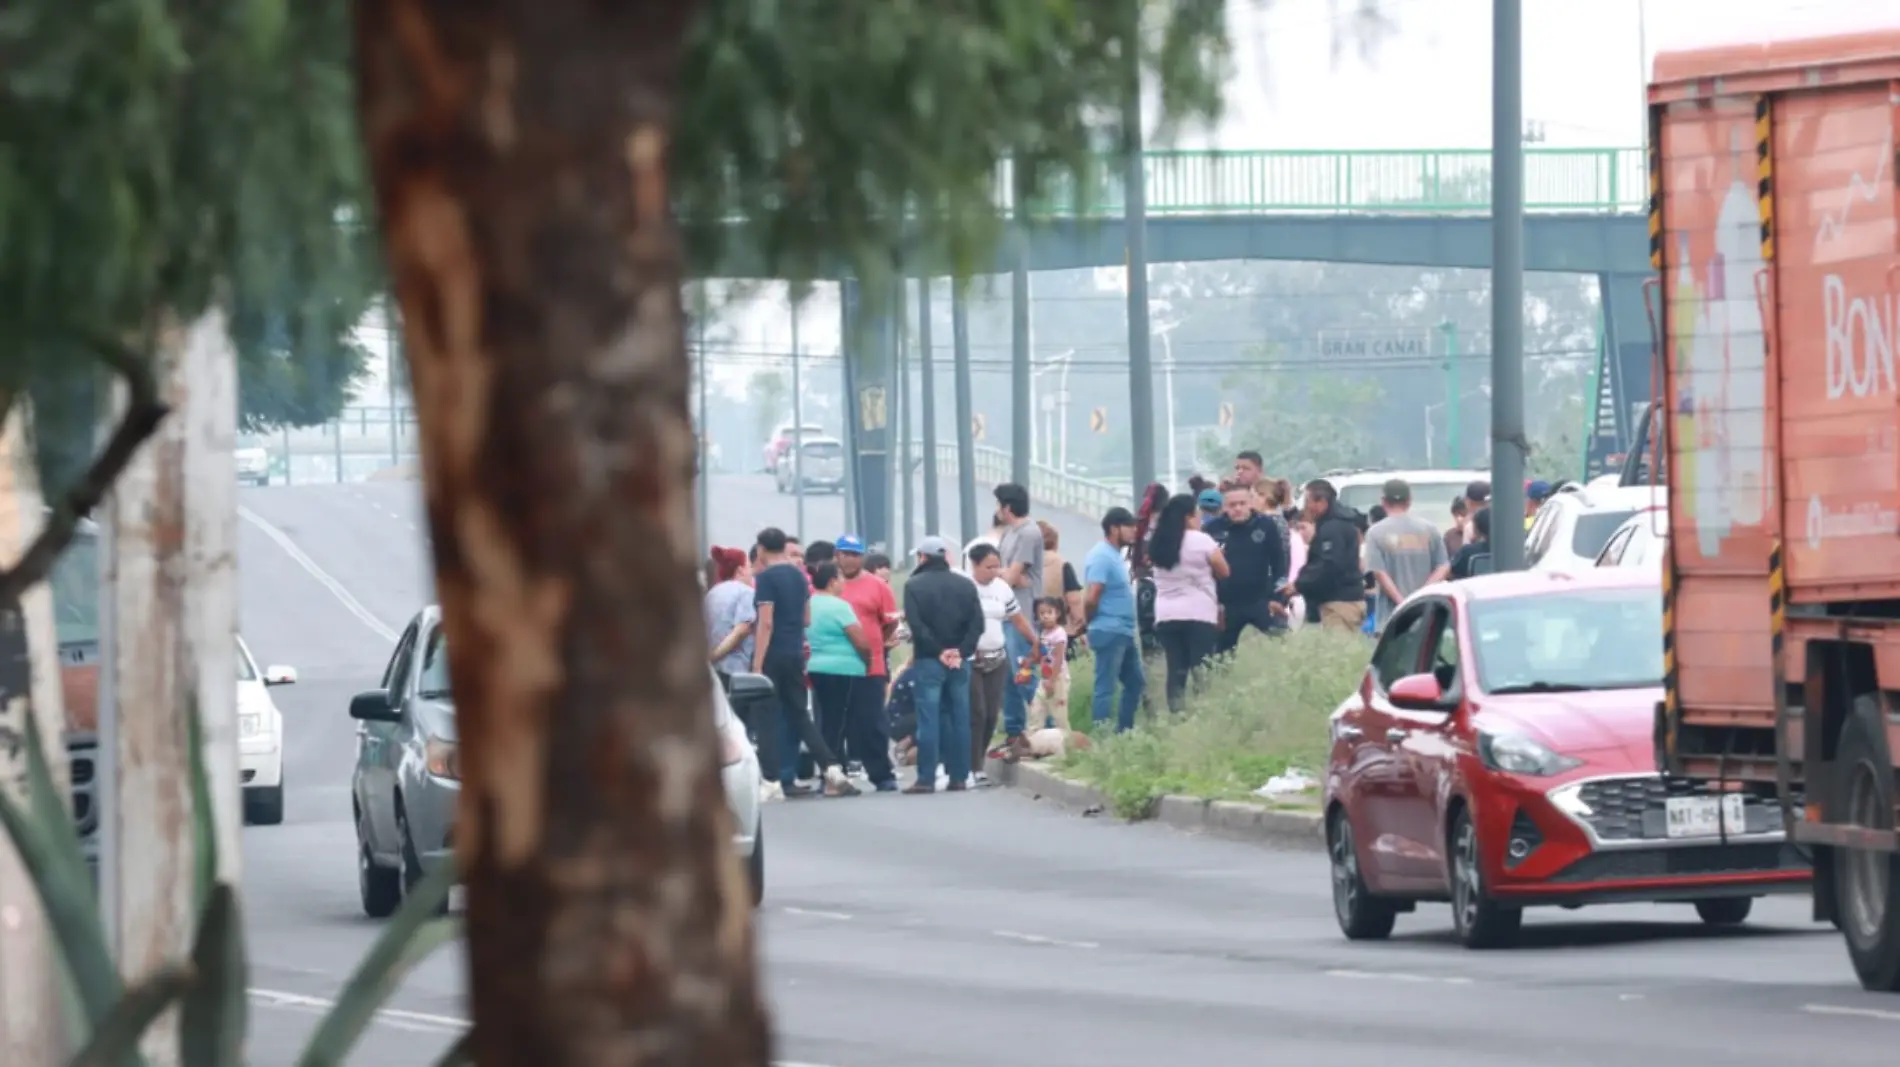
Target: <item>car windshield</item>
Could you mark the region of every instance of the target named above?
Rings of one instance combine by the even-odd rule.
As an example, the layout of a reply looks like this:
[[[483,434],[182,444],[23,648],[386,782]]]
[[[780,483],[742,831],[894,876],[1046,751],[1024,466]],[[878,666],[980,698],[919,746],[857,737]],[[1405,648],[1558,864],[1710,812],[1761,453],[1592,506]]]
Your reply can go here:
[[[1586,512],[1579,516],[1572,534],[1572,552],[1582,559],[1595,559],[1618,529],[1636,513],[1635,508]]]
[[[1589,589],[1476,601],[1470,609],[1470,624],[1475,650],[1475,665],[1482,690],[1493,693],[1640,688],[1662,684],[1662,597],[1655,587]]]
[[[445,632],[439,628],[432,632],[423,656],[418,683],[418,695],[425,699],[448,699],[451,695],[451,689]]]
[[[235,644],[237,681],[256,681],[258,677],[255,664],[240,640]]]
[[[819,460],[838,458],[842,456],[843,452],[841,445],[836,442],[826,441],[824,442],[812,442],[804,444],[802,451],[806,457]]]
[[[1449,526],[1451,522],[1451,502],[1462,496],[1469,480],[1462,480],[1455,482],[1411,482],[1412,498],[1411,513],[1439,525]],[[1380,482],[1349,486],[1339,489],[1340,502],[1363,514],[1369,514],[1372,507],[1381,503],[1384,484]]]

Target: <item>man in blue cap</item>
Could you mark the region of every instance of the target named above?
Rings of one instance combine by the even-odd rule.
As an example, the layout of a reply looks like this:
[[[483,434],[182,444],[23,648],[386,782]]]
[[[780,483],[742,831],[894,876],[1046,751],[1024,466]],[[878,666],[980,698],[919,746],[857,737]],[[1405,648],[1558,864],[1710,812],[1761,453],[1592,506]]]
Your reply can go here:
[[[880,792],[896,791],[897,785],[889,754],[889,739],[882,727],[883,711],[889,677],[887,651],[894,642],[899,617],[894,592],[884,580],[865,569],[866,546],[857,535],[844,534],[833,545],[834,557],[845,582],[840,596],[851,606],[871,648],[865,677],[852,679],[852,690],[843,731],[842,749],[848,751],[850,761],[860,765],[873,786]]]
[[[1533,479],[1526,482],[1524,491],[1526,505],[1524,524],[1525,530],[1529,531],[1533,524],[1538,511],[1553,493],[1552,483],[1542,479]]]

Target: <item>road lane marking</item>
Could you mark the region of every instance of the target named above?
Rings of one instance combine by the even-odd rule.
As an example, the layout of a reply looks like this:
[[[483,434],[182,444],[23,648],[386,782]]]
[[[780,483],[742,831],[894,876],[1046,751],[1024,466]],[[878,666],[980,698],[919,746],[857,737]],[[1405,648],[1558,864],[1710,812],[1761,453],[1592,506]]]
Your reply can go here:
[[[339,582],[325,571],[293,542],[287,534],[248,508],[240,506],[238,510],[240,517],[249,522],[274,542],[299,566],[336,598],[344,608],[361,621],[374,633],[393,644],[399,639],[399,632],[379,619]]]
[[[1473,980],[1467,977],[1422,975],[1400,972],[1377,972],[1341,969],[1325,971],[1326,976],[1340,979],[1386,981],[1420,984],[1442,984],[1465,985],[1473,984]]]
[[[1808,1004],[1801,1007],[1802,1012],[1816,1015],[1867,1018],[1900,1023],[1900,1011],[1870,1008],[1814,1004]]]
[[[994,936],[1019,941],[1024,943],[1052,947],[1061,947],[1081,949],[1098,949],[1100,945],[1094,942],[1065,940],[1038,935],[1004,930],[991,931]]]
[[[791,906],[786,906],[779,910],[786,914],[840,921],[849,921],[853,919],[852,915],[840,912],[808,909]]]
[[[469,1021],[460,1017],[383,1008],[376,1013],[374,1021],[399,1029],[430,1033],[462,1034],[470,1027]],[[319,1013],[332,1009],[336,1002],[331,999],[282,991],[250,988],[247,993],[259,1006]],[[830,1067],[827,1065],[798,1061],[776,1060],[770,1067]]]

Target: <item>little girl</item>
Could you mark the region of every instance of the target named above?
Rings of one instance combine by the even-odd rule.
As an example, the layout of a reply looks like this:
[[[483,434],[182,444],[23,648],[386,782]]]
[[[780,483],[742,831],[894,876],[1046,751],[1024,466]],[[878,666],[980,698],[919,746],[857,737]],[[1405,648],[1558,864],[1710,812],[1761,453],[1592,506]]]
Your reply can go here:
[[[1069,730],[1068,699],[1070,678],[1068,670],[1067,647],[1069,636],[1063,624],[1067,608],[1061,597],[1044,597],[1035,601],[1042,653],[1040,668],[1042,677],[1030,711],[1028,727],[1031,733],[1052,724],[1066,735]]]

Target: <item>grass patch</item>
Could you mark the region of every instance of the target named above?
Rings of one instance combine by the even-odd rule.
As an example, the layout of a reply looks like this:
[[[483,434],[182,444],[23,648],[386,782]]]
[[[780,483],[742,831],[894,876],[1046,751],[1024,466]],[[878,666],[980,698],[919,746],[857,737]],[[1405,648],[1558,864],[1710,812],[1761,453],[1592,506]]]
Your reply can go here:
[[[1316,776],[1323,771],[1329,744],[1329,714],[1362,678],[1371,646],[1364,637],[1307,627],[1273,640],[1251,632],[1232,656],[1209,669],[1203,690],[1190,694],[1188,707],[1179,717],[1166,713],[1161,662],[1148,663],[1148,698],[1135,730],[1115,736],[1112,721],[1096,724],[1091,720],[1092,661],[1083,655],[1071,664],[1071,725],[1092,735],[1093,747],[1069,754],[1058,768],[1104,791],[1116,815],[1131,819],[1144,816],[1159,796],[1185,795],[1211,799],[1249,799],[1276,807],[1306,807],[1297,797],[1262,802],[1253,792],[1275,775],[1294,767]]]

